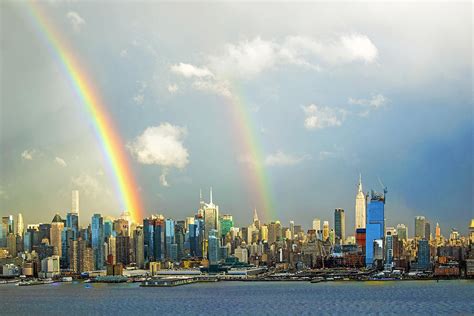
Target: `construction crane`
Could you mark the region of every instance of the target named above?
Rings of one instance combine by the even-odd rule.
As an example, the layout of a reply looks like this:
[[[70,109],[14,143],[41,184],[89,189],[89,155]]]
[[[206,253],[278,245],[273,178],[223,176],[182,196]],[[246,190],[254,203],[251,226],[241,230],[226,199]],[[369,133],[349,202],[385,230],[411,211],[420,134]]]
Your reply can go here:
[[[387,188],[383,183],[380,178],[379,176],[378,179],[378,180],[382,188],[383,188],[384,195],[383,199],[384,197],[384,203],[385,201],[385,195],[386,195],[388,191]]]

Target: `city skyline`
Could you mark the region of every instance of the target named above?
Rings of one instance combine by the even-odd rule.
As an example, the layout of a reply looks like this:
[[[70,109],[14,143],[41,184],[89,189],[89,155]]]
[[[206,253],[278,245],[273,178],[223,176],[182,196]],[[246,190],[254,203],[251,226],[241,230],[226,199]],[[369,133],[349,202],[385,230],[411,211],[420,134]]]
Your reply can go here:
[[[389,190],[385,212],[388,225],[406,224],[412,235],[413,217],[423,214],[434,228],[436,221],[465,234],[473,211],[472,137],[473,133],[470,31],[464,28],[471,15],[465,5],[398,4],[391,7],[365,4],[280,6],[274,8],[242,4],[189,5],[184,12],[178,4],[143,4],[135,14],[126,3],[115,6],[105,28],[101,16],[109,9],[101,3],[39,3],[37,10],[24,3],[5,2],[1,9],[2,40],[8,48],[2,54],[2,77],[0,153],[0,211],[2,215],[22,213],[24,218],[36,222],[48,220],[57,212],[66,213],[71,206],[71,189],[81,191],[81,217],[90,219],[95,212],[118,217],[126,209],[124,196],[90,116],[62,68],[61,62],[39,26],[34,13],[42,12],[43,20],[64,39],[91,85],[102,99],[105,112],[123,141],[116,146],[122,150],[136,181],[136,194],[143,202],[143,217],[159,212],[174,218],[183,218],[195,210],[199,190],[212,186],[221,206],[220,214],[232,214],[236,222],[246,224],[256,207],[262,220],[296,221],[309,227],[315,216],[333,225],[335,208],[345,209],[347,232],[354,226],[354,197],[357,192],[357,178],[361,172],[365,190],[381,191],[379,177]],[[225,28],[217,27],[216,16],[226,20]],[[260,14],[265,14],[268,23],[262,23]],[[131,23],[126,28],[120,23],[125,19]],[[240,17],[247,16],[244,27]],[[392,16],[381,21],[379,16]]]

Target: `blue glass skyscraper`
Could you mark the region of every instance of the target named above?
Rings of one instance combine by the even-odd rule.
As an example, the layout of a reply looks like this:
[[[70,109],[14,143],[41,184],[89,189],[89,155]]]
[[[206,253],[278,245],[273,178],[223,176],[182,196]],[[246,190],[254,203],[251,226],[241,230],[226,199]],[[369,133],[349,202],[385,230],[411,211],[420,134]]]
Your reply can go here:
[[[175,228],[174,221],[171,219],[166,219],[165,222],[165,226],[166,246],[167,257],[172,259],[171,250],[171,245],[176,243],[175,242]]]
[[[79,232],[78,215],[77,213],[67,213],[66,220],[66,227],[71,229],[73,233],[73,239],[76,240],[77,240],[79,236]]]
[[[377,240],[377,248],[381,243],[383,246],[383,241],[385,229],[384,213],[385,197],[384,195],[378,194],[372,191],[372,195],[371,200],[367,208],[366,238],[366,267],[373,267],[374,261],[376,259],[374,255],[374,244]]]
[[[154,224],[155,220],[146,218],[143,220],[144,242],[144,257],[146,262],[149,262],[154,260],[154,255],[153,251],[154,247]]]
[[[95,269],[99,270],[103,268],[104,264],[104,251],[103,247],[104,241],[104,234],[103,219],[100,214],[94,214],[92,218],[91,227],[92,242],[92,246],[94,253],[94,261]]]

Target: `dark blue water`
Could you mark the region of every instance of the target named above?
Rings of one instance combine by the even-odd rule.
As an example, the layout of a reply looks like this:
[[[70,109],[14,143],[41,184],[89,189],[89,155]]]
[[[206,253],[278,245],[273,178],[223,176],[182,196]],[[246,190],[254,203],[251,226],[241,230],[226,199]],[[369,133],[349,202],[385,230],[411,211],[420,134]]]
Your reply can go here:
[[[474,281],[400,281],[398,282],[337,282],[313,284],[306,282],[223,282],[194,284],[170,288],[141,288],[136,284],[100,284],[66,283],[21,287],[10,285],[0,285],[0,315],[29,314],[135,314],[150,313],[159,314],[205,314],[232,315],[245,314],[261,315],[348,314],[474,314]]]

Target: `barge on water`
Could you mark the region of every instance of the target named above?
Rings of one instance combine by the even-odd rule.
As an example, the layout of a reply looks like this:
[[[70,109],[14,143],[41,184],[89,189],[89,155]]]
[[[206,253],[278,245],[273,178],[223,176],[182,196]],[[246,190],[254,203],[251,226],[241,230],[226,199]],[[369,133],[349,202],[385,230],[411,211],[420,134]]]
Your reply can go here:
[[[140,285],[142,287],[170,287],[188,284],[195,283],[198,281],[194,278],[162,278],[164,279],[159,279],[147,280],[143,281]]]

